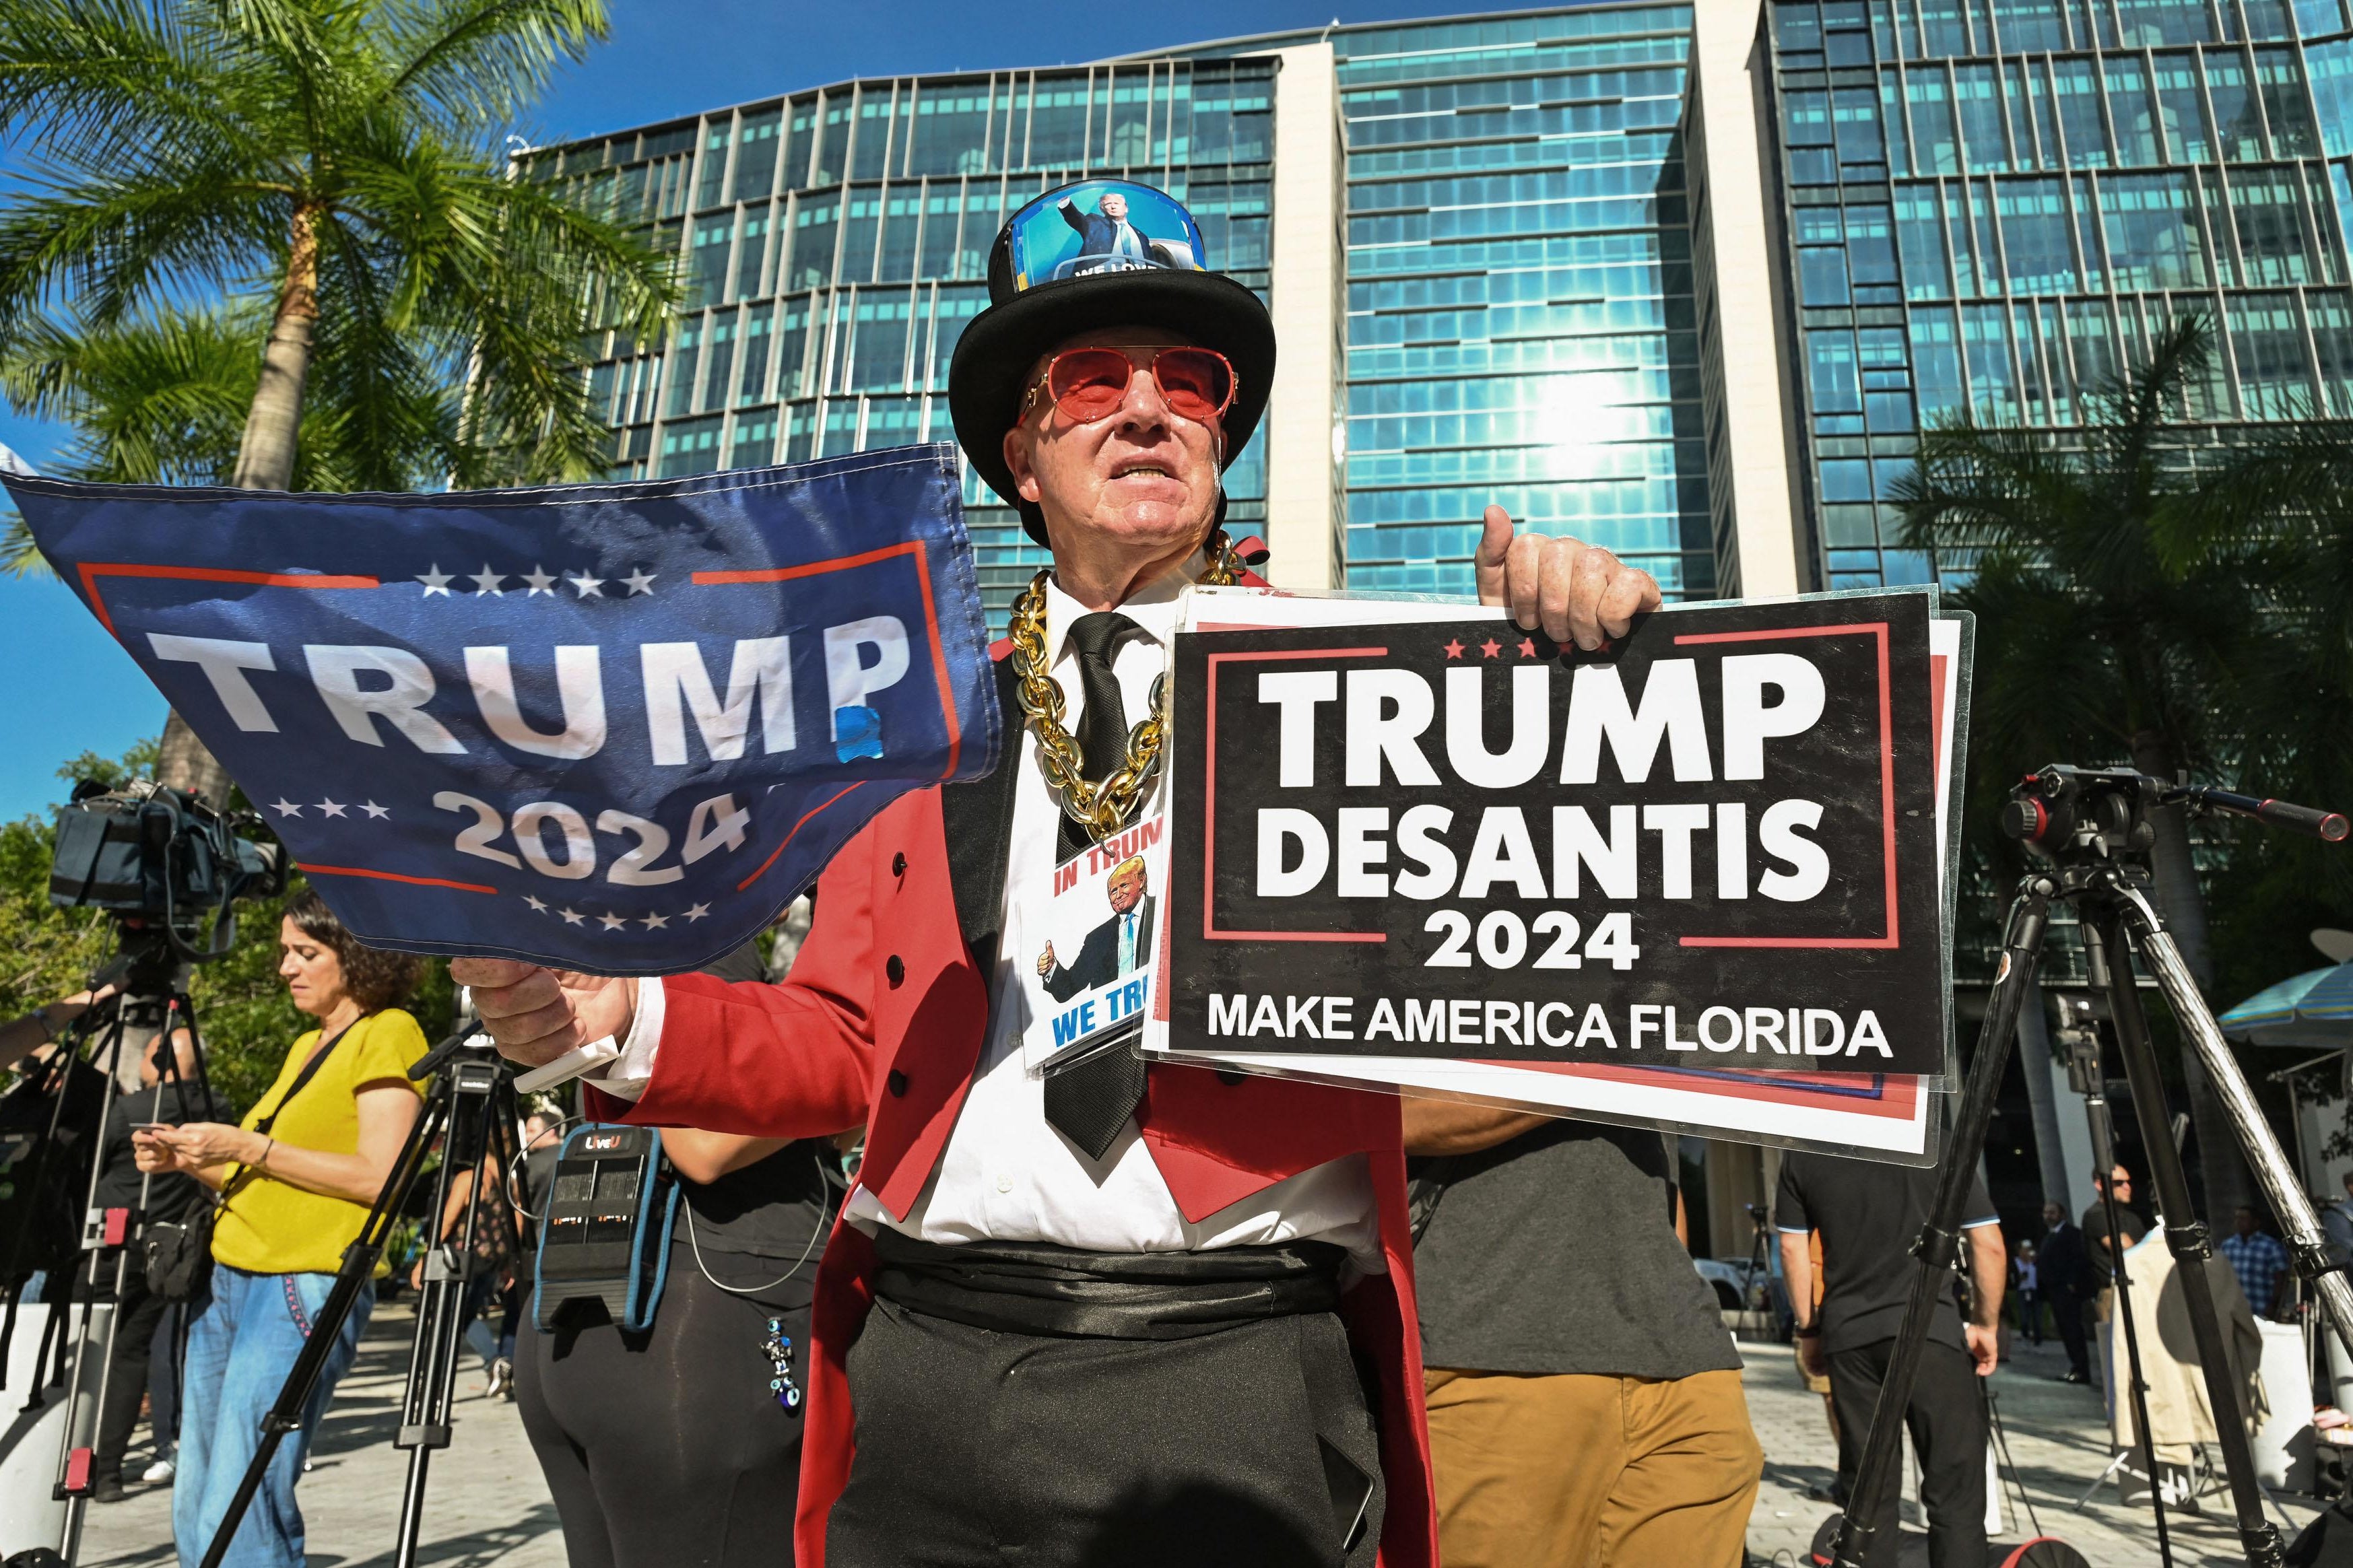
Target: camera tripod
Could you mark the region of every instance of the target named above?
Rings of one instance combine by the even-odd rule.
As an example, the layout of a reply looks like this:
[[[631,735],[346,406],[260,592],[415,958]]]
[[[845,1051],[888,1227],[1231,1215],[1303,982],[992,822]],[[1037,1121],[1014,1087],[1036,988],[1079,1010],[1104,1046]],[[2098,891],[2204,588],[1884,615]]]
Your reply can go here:
[[[2044,862],[2021,880],[2007,917],[1994,986],[1928,1218],[1913,1249],[1920,1263],[1857,1468],[1853,1500],[1876,1500],[1892,1479],[1909,1399],[1937,1296],[1958,1254],[1960,1224],[2020,1016],[2040,960],[2052,903],[2073,904],[2081,919],[2096,983],[2104,987],[2133,1100],[2145,1125],[2161,1127],[2164,1099],[2158,1063],[2135,984],[2132,954],[2136,947],[2221,1099],[2238,1141],[2284,1231],[2296,1268],[2341,1340],[2353,1348],[2353,1284],[2331,1263],[2316,1214],[2151,900],[2151,876],[2143,859],[2156,840],[2150,813],[2168,805],[2239,816],[2339,843],[2353,830],[2343,816],[2219,790],[2167,784],[2136,772],[2051,765],[2014,787],[2000,826]],[[2255,1568],[2274,1568],[2284,1561],[2280,1534],[2266,1518],[2241,1393],[2233,1384],[2204,1263],[2212,1255],[2206,1226],[2196,1218],[2179,1149],[2161,1133],[2144,1140],[2170,1251],[2177,1266],[2228,1479],[2232,1511],[2245,1558]],[[1864,1568],[1878,1525],[1870,1510],[1848,1508],[1834,1559],[1841,1568]],[[2113,1258],[2129,1352],[2138,1365],[2121,1249]],[[2135,1423],[2144,1447],[2153,1444],[2137,1372],[2132,1377]],[[2105,1114],[2094,1113],[2092,1125],[2103,1161],[2111,1157]],[[2171,1561],[2160,1500],[2158,1519],[2161,1552]],[[2108,1214],[2112,1237],[2116,1217],[2111,1191]]]
[[[283,1439],[303,1426],[325,1364],[365,1289],[437,1140],[443,1150],[427,1223],[433,1239],[426,1253],[396,1447],[410,1452],[396,1546],[396,1568],[413,1568],[417,1557],[430,1454],[450,1444],[450,1418],[467,1293],[475,1273],[475,1245],[485,1205],[501,1205],[505,1181],[517,1158],[518,1105],[512,1071],[491,1052],[470,1048],[470,1022],[435,1047],[408,1071],[412,1081],[433,1080],[423,1108],[355,1239],[345,1250],[334,1283],[262,1425],[262,1438],[202,1560],[202,1568],[218,1568]],[[458,1235],[446,1240],[438,1235],[454,1175],[461,1168],[471,1171],[471,1190]]]
[[[202,1106],[212,1104],[195,1010],[173,951],[153,930],[125,926],[118,955],[91,978],[90,990],[116,987],[58,1037],[49,1068],[60,1078],[57,1109],[28,1179],[37,1204],[66,1129],[76,1068],[101,1071],[86,1134],[89,1168],[79,1229],[81,1254],[58,1279],[73,1287],[48,1317],[43,1350],[54,1345],[60,1372],[66,1367],[69,1332],[73,1343],[63,1426],[66,1432],[53,1496],[67,1506],[58,1552],[67,1565],[74,1562],[93,1480],[95,1446],[108,1399],[123,1303],[143,1222],[154,1179],[142,1175],[135,1206],[101,1210],[98,1197],[105,1171],[107,1141],[119,1098],[115,1087],[126,1039],[133,1030],[153,1033],[149,1049],[160,1048],[157,1108],[164,1089],[173,1089],[184,1118],[190,1109],[173,1037],[182,1028],[188,1032]],[[14,1328],[16,1303],[12,1294],[6,1324],[0,1326],[0,1365]],[[27,1410],[45,1402],[38,1355]],[[7,1273],[16,1274],[26,1237],[13,1237]],[[77,1326],[69,1331],[66,1321],[77,1294],[81,1307]],[[81,1048],[95,1036],[100,1041],[85,1064]],[[111,1280],[103,1278],[111,1251]]]

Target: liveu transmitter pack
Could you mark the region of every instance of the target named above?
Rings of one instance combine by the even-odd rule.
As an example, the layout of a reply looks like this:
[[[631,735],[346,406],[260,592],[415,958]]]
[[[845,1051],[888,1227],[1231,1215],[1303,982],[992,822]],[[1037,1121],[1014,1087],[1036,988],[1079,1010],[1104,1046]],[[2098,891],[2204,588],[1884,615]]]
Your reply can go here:
[[[670,1238],[681,1194],[662,1158],[659,1131],[651,1128],[591,1123],[573,1129],[559,1149],[555,1173],[540,1225],[533,1308],[535,1326],[547,1332],[566,1302],[601,1300],[611,1321],[628,1331],[650,1326],[665,1284]]]

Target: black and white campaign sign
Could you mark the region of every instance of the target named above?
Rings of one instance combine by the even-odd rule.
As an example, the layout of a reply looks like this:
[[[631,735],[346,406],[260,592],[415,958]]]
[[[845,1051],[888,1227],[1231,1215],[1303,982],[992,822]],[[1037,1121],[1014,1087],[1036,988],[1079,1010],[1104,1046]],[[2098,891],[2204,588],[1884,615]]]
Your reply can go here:
[[[1566,1060],[1932,1075],[1947,1070],[1928,629],[1934,594],[1918,590],[1682,609],[1647,616],[1619,647],[1585,654],[1492,620],[1179,634],[1175,646],[1168,1045],[1176,1052],[1345,1053],[1490,1061]]]

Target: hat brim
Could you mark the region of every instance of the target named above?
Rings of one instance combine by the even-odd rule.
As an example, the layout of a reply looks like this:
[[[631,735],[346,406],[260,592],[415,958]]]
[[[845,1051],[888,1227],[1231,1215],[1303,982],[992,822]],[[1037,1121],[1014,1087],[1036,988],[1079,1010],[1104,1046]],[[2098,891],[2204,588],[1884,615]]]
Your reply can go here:
[[[1033,290],[982,311],[965,327],[952,358],[947,393],[956,437],[973,468],[997,495],[1021,512],[1026,531],[1039,544],[1047,543],[1038,510],[1021,501],[1003,454],[1003,437],[1011,428],[1033,364],[1054,346],[1080,334],[1122,325],[1156,328],[1225,354],[1236,368],[1236,396],[1222,423],[1226,437],[1224,466],[1230,466],[1255,432],[1270,395],[1277,353],[1271,315],[1254,292],[1227,276],[1205,271],[1139,270],[1078,279]]]

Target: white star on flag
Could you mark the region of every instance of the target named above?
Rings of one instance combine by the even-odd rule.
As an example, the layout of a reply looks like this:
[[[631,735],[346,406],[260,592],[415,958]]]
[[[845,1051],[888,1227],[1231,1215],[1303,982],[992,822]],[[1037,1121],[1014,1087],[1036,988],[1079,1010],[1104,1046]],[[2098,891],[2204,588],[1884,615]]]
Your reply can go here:
[[[567,908],[557,910],[566,925],[578,925],[582,923],[584,918],[578,913]]]
[[[708,904],[698,903],[692,906],[687,910],[684,918],[691,923],[707,916],[708,912]]]
[[[302,809],[301,805],[282,798],[272,806],[284,816],[299,816]]]
[[[372,799],[363,805],[361,808],[370,819],[387,819],[390,814],[388,808],[375,803]]]
[[[319,803],[317,807],[324,817],[343,817],[345,811],[344,805],[327,799]]]
[[[628,924],[626,920],[608,911],[599,918],[600,924],[608,931],[621,930]]]
[[[436,595],[449,596],[450,593],[448,584],[452,579],[450,575],[438,573],[438,562],[428,566],[428,573],[415,579],[424,585],[424,596],[430,597]]]
[[[565,580],[575,587],[577,599],[584,599],[590,596],[600,596],[604,580],[589,576],[584,573],[567,575]]]
[[[651,584],[656,574],[647,573],[641,568],[624,580],[631,595],[651,595]]]
[[[468,575],[467,579],[477,584],[476,595],[502,596],[503,574],[494,573],[487,563],[480,573]]]
[[[543,913],[547,911],[548,907],[544,901],[539,900],[534,896],[526,894],[524,898],[525,903],[536,912]]]
[[[554,585],[559,579],[545,573],[543,567],[535,563],[533,573],[525,575],[522,579],[528,586],[528,596],[544,594],[554,597]]]
[[[642,918],[643,923],[648,930],[663,929],[668,923],[668,917],[654,913],[649,913]]]

